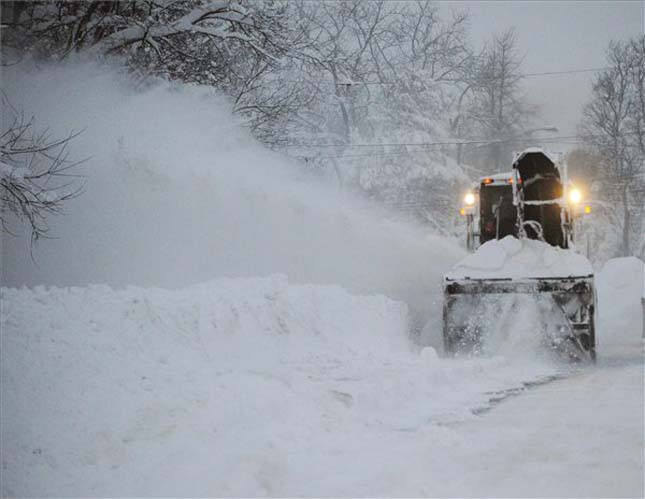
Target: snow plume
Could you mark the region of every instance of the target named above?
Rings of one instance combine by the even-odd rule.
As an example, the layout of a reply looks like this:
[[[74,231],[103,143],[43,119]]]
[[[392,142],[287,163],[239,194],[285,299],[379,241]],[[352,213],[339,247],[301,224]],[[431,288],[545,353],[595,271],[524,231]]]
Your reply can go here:
[[[36,68],[25,63],[3,71],[3,87],[13,105],[36,118],[38,127],[48,127],[54,135],[84,130],[69,147],[76,159],[89,158],[80,171],[86,178],[85,194],[67,204],[65,215],[51,220],[51,234],[57,238],[41,242],[34,250],[35,266],[30,257],[28,238],[4,237],[3,284],[10,286],[46,284],[59,286],[97,284],[156,286],[175,288],[218,277],[259,276],[282,272],[295,282],[338,284],[351,291],[383,294],[406,301],[418,310],[439,299],[440,274],[462,255],[456,244],[429,233],[427,229],[396,222],[336,189],[307,180],[294,162],[255,143],[232,112],[228,102],[208,88],[158,82],[138,89],[129,77],[107,67],[79,61]]]

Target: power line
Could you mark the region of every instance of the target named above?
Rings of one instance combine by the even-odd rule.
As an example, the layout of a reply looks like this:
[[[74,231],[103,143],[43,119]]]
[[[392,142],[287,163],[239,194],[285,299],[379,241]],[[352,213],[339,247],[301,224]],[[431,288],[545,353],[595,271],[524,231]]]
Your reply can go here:
[[[432,142],[404,143],[348,144],[290,144],[285,147],[292,148],[326,148],[330,147],[334,148],[338,147],[347,148],[388,147],[431,147],[449,145],[474,145],[485,144],[508,143],[519,143],[526,142],[529,138],[519,139],[521,138],[514,138],[510,139],[484,139],[462,140],[456,140]],[[553,142],[559,140],[577,140],[582,138],[577,135],[559,136],[540,139],[540,142]]]
[[[573,74],[595,72],[607,70],[612,68],[608,67],[601,67],[599,68],[577,69],[573,70],[553,71],[544,72],[528,73],[521,75],[525,77],[544,76],[556,75]]]
[[[377,158],[401,156],[406,156],[414,154],[427,152],[432,146],[453,145],[461,145],[473,144],[490,145],[500,143],[520,143],[525,142],[518,140],[496,141],[480,141],[458,142],[439,142],[422,144],[425,148],[395,152],[372,153],[364,154],[336,155],[298,156],[303,159],[330,159],[347,160],[365,158]],[[584,144],[583,138],[578,136],[565,136],[546,139],[541,139],[540,143],[544,145],[555,144],[570,144],[568,145]]]
[[[283,147],[290,148],[357,148],[382,147],[428,147],[458,145],[487,145],[509,143],[523,143],[536,140],[529,137],[515,137],[508,139],[486,139],[482,138],[478,139],[463,140],[453,139],[447,141],[406,143],[405,142],[395,143],[379,143],[369,144],[365,143],[351,144],[288,144]],[[583,141],[585,137],[578,135],[569,135],[565,136],[552,136],[539,139],[539,143],[578,143]],[[633,132],[624,132],[619,136],[631,135],[639,133],[635,131]],[[404,154],[418,151],[405,151],[398,153],[386,153],[389,154]],[[585,138],[595,138],[600,136],[589,136]],[[361,157],[359,154],[353,157]],[[351,157],[353,156],[341,156],[344,157]]]
[[[521,77],[528,77],[551,76],[587,73],[603,71],[611,68],[607,67],[600,67],[598,68],[589,68],[575,69],[556,71],[535,72],[522,74]],[[350,86],[374,86],[385,85],[385,86],[398,84],[398,82],[380,82],[364,81],[358,82],[354,81],[344,82],[322,81],[316,81],[315,85],[327,85]],[[308,83],[306,80],[280,80],[285,83]]]

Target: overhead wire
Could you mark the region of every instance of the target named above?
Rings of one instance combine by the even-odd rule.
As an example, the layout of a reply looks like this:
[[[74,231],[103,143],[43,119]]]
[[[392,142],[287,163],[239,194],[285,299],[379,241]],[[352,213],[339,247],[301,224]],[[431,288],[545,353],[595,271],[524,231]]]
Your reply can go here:
[[[524,77],[545,76],[557,75],[574,74],[604,71],[612,68],[609,67],[601,67],[599,68],[590,68],[569,70],[557,71],[552,71],[529,73],[527,73],[520,75]]]
[[[599,67],[595,68],[585,68],[554,71],[534,72],[521,74],[520,77],[558,76],[559,75],[580,74],[603,71],[611,68],[608,67]],[[367,86],[372,85],[396,85],[398,82],[386,81],[349,81],[345,82],[323,81],[316,81],[315,85],[327,85],[350,86],[359,86],[363,85]],[[280,80],[284,83],[308,83],[304,80],[290,80]]]
[[[431,148],[440,146],[471,145],[519,144],[529,142],[530,139],[511,138],[506,140],[502,139],[490,140],[481,139],[477,140],[457,141],[445,141],[422,143],[398,143],[376,144],[354,144],[354,146],[365,147],[418,147],[415,149],[407,149],[400,151],[388,152],[390,151],[361,154],[335,155],[297,155],[297,157],[308,160],[313,159],[326,159],[345,160],[365,158],[378,158],[400,156],[405,156],[415,154],[428,152]],[[540,145],[557,144],[565,144],[572,145],[585,143],[584,137],[576,135],[543,138],[539,140]],[[352,145],[345,146],[341,144],[335,145],[327,144],[324,146],[333,147],[351,147]],[[637,132],[627,132],[625,134],[632,134]],[[315,145],[307,145],[313,147],[318,147]]]
[[[316,158],[325,159],[350,159],[372,157],[381,157],[398,156],[426,152],[429,147],[469,145],[487,145],[507,143],[522,143],[527,142],[527,138],[513,138],[509,139],[489,139],[455,140],[418,143],[391,143],[369,144],[289,144],[284,147],[291,148],[357,148],[382,147],[414,147],[419,149],[389,152],[362,154],[338,155],[317,155]],[[610,67],[598,67],[596,68],[585,68],[556,71],[550,71],[526,73],[521,76],[525,77],[553,76],[596,72],[606,70]],[[584,142],[583,137],[575,135],[542,138],[539,142],[543,144],[579,144]],[[396,82],[349,82],[343,83],[319,81],[315,84],[342,85],[394,85]],[[284,80],[288,83],[304,83],[304,81],[290,80]],[[312,158],[309,156],[300,156],[304,158]]]
[[[483,138],[464,140],[455,139],[443,141],[429,142],[417,142],[377,143],[339,144],[288,144],[284,147],[291,148],[358,148],[381,147],[414,147],[423,148],[440,146],[463,145],[488,145],[510,143],[523,143],[533,140],[529,137],[512,137],[508,139],[487,139]],[[565,135],[540,138],[539,143],[578,143],[583,141],[585,137],[578,135]],[[396,153],[384,153],[387,154],[405,154],[411,152],[423,151],[423,149],[418,149],[413,151],[403,151]],[[370,156],[369,155],[342,155],[342,157],[359,157]],[[638,132],[625,132],[620,135],[630,135]]]

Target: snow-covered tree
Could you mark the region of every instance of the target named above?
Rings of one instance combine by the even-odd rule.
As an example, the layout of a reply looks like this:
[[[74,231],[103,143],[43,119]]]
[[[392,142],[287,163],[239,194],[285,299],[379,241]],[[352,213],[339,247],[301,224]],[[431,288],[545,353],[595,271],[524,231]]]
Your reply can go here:
[[[288,28],[286,12],[288,5],[283,2],[243,0],[160,0],[102,1],[94,0],[79,2],[59,1],[3,2],[4,23],[7,29],[2,30],[3,44],[20,48],[21,54],[30,53],[38,57],[63,58],[74,52],[92,53],[99,57],[118,56],[123,58],[131,69],[144,76],[153,75],[184,82],[212,85],[231,96],[237,109],[248,118],[250,127],[266,134],[268,128],[278,128],[276,124],[297,96],[293,89],[278,85],[271,88],[262,81],[265,75],[281,66],[283,56],[298,45],[294,33]]]
[[[454,146],[439,147],[438,143],[450,141],[449,123],[456,99],[465,84],[464,76],[473,60],[467,44],[467,18],[463,13],[441,18],[437,4],[424,1],[403,3],[355,1],[347,2],[301,3],[299,15],[309,26],[305,56],[293,77],[311,90],[312,100],[297,115],[300,126],[294,130],[293,142],[304,146],[296,152],[323,168],[329,168],[343,186],[361,191],[371,197],[402,208],[431,223],[447,224],[445,213],[440,216],[438,207],[453,209],[456,201],[455,183],[464,178],[463,172],[452,159]],[[434,144],[425,147],[397,144]]]
[[[598,186],[597,194],[615,213],[619,235],[619,252],[623,255],[633,254],[642,243],[645,186],[645,36],[622,42],[611,42],[607,52],[608,68],[599,74],[594,81],[591,101],[585,107],[580,129],[586,143],[600,157],[600,167],[597,178]]]
[[[523,75],[521,69],[522,60],[517,51],[517,35],[512,28],[498,35],[494,35],[477,56],[468,76],[468,83],[459,101],[458,112],[452,124],[453,130],[457,137],[475,137],[479,143],[465,146],[461,152],[461,160],[489,171],[509,169],[512,151],[521,148],[524,141],[530,138],[529,130],[537,112],[535,108],[529,105],[522,91]]]
[[[77,134],[73,133],[61,139],[51,138],[47,130],[37,130],[34,116],[28,119],[14,108],[3,94],[2,99],[2,128],[0,132],[0,222],[3,233],[12,233],[12,223],[16,221],[26,223],[31,231],[32,242],[46,236],[48,231],[47,216],[62,213],[65,202],[79,194],[83,188],[74,169],[80,163],[69,160],[68,145]]]
[[[63,1],[7,2],[12,8],[9,16],[8,5],[4,9],[10,19],[5,19],[7,25],[14,28],[13,36],[29,44],[30,50],[63,57],[71,52],[91,48],[99,53],[126,52],[132,57],[140,52],[148,53],[162,65],[182,56],[189,62],[199,55],[204,46],[212,46],[216,53],[226,52],[235,43],[245,46],[249,51],[272,57],[270,50],[281,50],[275,28],[281,8],[270,2],[265,2],[261,9],[246,2],[230,0],[135,0],[127,2],[94,0],[85,2],[71,2]]]
[[[128,2],[96,1],[81,2],[49,1],[2,3],[7,28],[2,30],[3,44],[43,58],[66,57],[75,51],[119,58],[144,79],[149,75],[213,86],[230,97],[234,107],[257,138],[302,159],[309,168],[332,178],[345,189],[357,190],[374,199],[402,209],[440,228],[450,228],[460,186],[467,180],[466,163],[491,163],[491,156],[507,156],[497,140],[512,138],[530,120],[519,91],[520,71],[512,32],[496,38],[478,55],[468,44],[468,17],[462,13],[442,11],[433,1],[396,2],[363,0],[313,2],[304,0],[133,0]],[[489,148],[457,147],[455,142],[483,136],[492,144]]]

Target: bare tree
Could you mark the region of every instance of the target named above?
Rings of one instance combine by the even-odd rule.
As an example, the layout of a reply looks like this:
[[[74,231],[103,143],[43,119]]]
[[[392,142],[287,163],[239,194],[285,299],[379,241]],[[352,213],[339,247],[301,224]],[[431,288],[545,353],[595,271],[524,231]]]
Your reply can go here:
[[[594,181],[600,177],[601,173],[601,158],[596,151],[584,146],[579,146],[569,151],[566,155],[566,160],[569,177],[577,183],[582,182],[591,190]]]
[[[80,163],[69,160],[68,147],[70,142],[77,134],[73,133],[62,139],[51,138],[47,130],[36,131],[34,118],[26,119],[24,115],[13,108],[3,93],[2,106],[2,130],[0,135],[0,221],[3,232],[12,234],[11,222],[12,218],[27,224],[31,231],[32,244],[48,234],[47,216],[61,214],[65,202],[80,194],[82,186],[73,170]]]
[[[467,162],[487,169],[502,168],[506,162],[510,163],[511,151],[521,145],[521,139],[527,139],[526,132],[538,111],[529,105],[523,95],[521,85],[523,78],[521,67],[522,60],[517,51],[517,35],[512,28],[501,34],[494,36],[477,57],[468,80],[468,85],[460,99],[460,112],[454,125],[456,135],[461,137],[464,133],[488,142],[481,145],[470,146],[464,152]]]
[[[406,2],[359,0],[313,2],[305,0],[137,0],[125,2],[92,0],[84,2],[55,1],[3,2],[3,9],[10,5],[9,29],[2,29],[3,43],[46,57],[64,57],[73,52],[116,55],[144,78],[148,75],[213,86],[227,94],[256,137],[273,147],[289,146],[288,152],[305,158],[308,168],[337,179],[339,184],[395,206],[401,206],[428,222],[450,228],[455,189],[465,176],[460,161],[455,162],[453,145],[423,148],[399,145],[403,143],[439,144],[466,136],[486,136],[494,145],[484,152],[498,158],[504,154],[497,139],[512,137],[529,120],[518,89],[521,75],[512,31],[494,39],[478,56],[468,45],[468,15],[456,12],[443,15],[437,3],[426,0]],[[483,156],[477,149],[470,157]]]
[[[401,180],[401,164],[413,171],[416,164],[428,164],[437,151],[426,151],[428,155],[407,155],[404,147],[396,150],[375,148],[370,152],[386,154],[380,158],[361,161],[345,161],[344,156],[352,156],[353,144],[363,142],[378,144],[409,141],[412,136],[418,141],[435,141],[446,139],[447,119],[456,92],[463,83],[462,75],[470,57],[466,44],[466,15],[458,14],[445,20],[439,17],[437,4],[425,1],[400,3],[355,0],[350,2],[302,2],[299,17],[307,20],[311,28],[307,33],[309,41],[298,77],[315,95],[312,104],[299,112],[302,132],[297,138],[308,142],[336,146],[334,150],[324,149],[320,153],[334,156],[329,161],[341,182],[355,186],[361,182],[359,175],[367,170],[376,170],[379,178],[390,177]],[[394,159],[385,159],[392,153],[402,156]]]
[[[625,256],[632,253],[631,239],[642,232],[642,221],[645,180],[643,176],[645,172],[645,37],[625,42],[612,42],[607,50],[608,66],[594,81],[592,98],[584,110],[580,131],[589,147],[600,157],[601,167],[599,178],[602,186],[598,194],[620,211],[621,238],[620,253]]]

